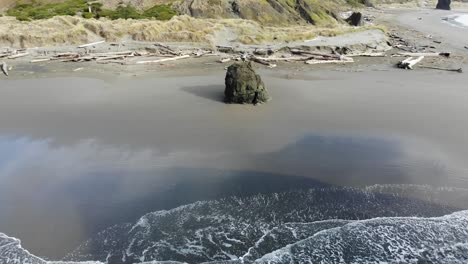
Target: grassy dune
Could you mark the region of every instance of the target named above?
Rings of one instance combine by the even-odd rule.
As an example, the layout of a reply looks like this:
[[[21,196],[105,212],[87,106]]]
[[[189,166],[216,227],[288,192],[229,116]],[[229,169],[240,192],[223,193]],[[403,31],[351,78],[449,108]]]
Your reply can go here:
[[[0,45],[16,47],[26,47],[81,44],[103,38],[109,41],[131,40],[138,41],[185,42],[200,42],[214,45],[220,41],[218,32],[229,32],[234,40],[246,44],[259,44],[310,39],[318,35],[331,36],[361,29],[340,25],[330,29],[303,25],[283,27],[273,26],[262,26],[256,21],[237,19],[198,19],[184,15],[175,17],[168,21],[162,21],[145,19],[137,20],[84,19],[79,17],[63,16],[29,22],[19,21],[12,17],[0,17]]]

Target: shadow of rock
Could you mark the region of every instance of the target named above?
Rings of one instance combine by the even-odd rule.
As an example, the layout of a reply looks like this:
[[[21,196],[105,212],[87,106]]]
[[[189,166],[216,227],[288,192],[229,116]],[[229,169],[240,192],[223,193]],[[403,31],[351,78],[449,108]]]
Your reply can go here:
[[[182,87],[181,90],[191,94],[197,96],[214,101],[221,103],[224,103],[224,85],[205,85],[201,86],[194,86]]]

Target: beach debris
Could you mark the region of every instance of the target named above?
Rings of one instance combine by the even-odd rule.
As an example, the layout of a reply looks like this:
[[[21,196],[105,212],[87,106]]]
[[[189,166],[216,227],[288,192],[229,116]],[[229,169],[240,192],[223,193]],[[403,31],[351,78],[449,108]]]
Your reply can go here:
[[[216,47],[219,52],[226,53],[234,53],[235,49],[234,51],[234,47],[230,46],[218,46],[220,45],[216,46]]]
[[[181,55],[183,56],[178,56],[170,58],[158,59],[159,60],[142,61],[138,61],[134,63],[136,64],[153,64],[165,62],[169,61],[173,61],[183,59],[189,58],[191,56],[189,55]]]
[[[248,104],[254,104],[263,103],[269,101],[270,97],[260,76],[254,70],[251,61],[245,62],[235,63],[228,67],[225,79],[225,103]]]
[[[80,67],[73,70],[73,72],[75,72],[80,71],[84,69],[83,67]]]
[[[329,54],[314,52],[297,49],[291,49],[290,52],[295,55],[302,55],[306,56],[310,59],[325,60],[340,60],[342,55],[338,54]]]
[[[52,61],[65,62],[95,62],[101,64],[116,63],[124,65],[147,64],[154,64],[183,59],[188,58],[196,58],[208,56],[216,56],[213,63],[226,63],[232,60],[241,61],[252,61],[266,66],[270,68],[278,67],[276,62],[307,62],[308,64],[331,63],[344,63],[353,62],[352,57],[358,56],[367,57],[384,57],[385,53],[375,52],[357,53],[347,48],[339,47],[319,52],[311,49],[306,46],[287,47],[283,49],[276,50],[270,46],[260,47],[238,47],[235,49],[231,46],[218,46],[214,49],[204,48],[192,48],[181,50],[175,50],[166,44],[154,42],[146,46],[139,47],[134,50],[125,50],[121,51],[117,49],[117,44],[120,48],[120,43],[110,43],[98,50],[88,49],[78,50],[66,52],[33,52],[37,57],[31,59],[29,63],[36,63]],[[9,50],[0,52],[0,57],[23,56],[27,53],[25,49],[21,50]],[[102,41],[85,44],[79,47],[83,47],[103,42]],[[150,59],[137,59],[137,57],[154,57]],[[374,47],[369,47],[369,49],[374,49]]]
[[[338,54],[328,54],[308,51],[297,49],[291,49],[290,52],[294,55],[300,55],[296,56],[274,57],[273,56],[267,57],[260,57],[253,55],[248,56],[247,59],[267,66],[271,68],[276,67],[276,64],[270,62],[277,62],[281,61],[288,62],[303,61],[307,64],[337,63],[343,63],[354,62],[354,60],[350,57]],[[366,54],[370,56],[372,55]]]
[[[177,52],[172,49],[167,45],[165,45],[161,43],[155,43],[154,45],[160,48],[160,52],[163,54],[168,54],[176,56],[180,55],[180,52]]]
[[[368,53],[361,53],[346,55],[349,57],[386,57],[386,54],[385,53],[377,52],[372,52]]]
[[[439,70],[449,71],[454,72],[463,73],[463,69],[461,68],[447,68],[431,66],[420,66],[420,68],[434,69]]]
[[[4,62],[2,62],[1,67],[2,72],[7,76],[9,76],[8,67],[8,65]]]
[[[249,58],[248,56],[248,60],[254,61],[255,62],[266,66],[270,68],[274,68],[278,66],[277,65],[273,63],[268,62],[267,58],[262,58],[254,56],[250,56]],[[244,60],[243,61],[247,60],[247,58]]]
[[[311,64],[309,65],[316,64],[333,64],[348,63],[352,63],[354,62],[353,58],[342,56],[344,57],[338,60],[323,60],[311,59],[304,62],[307,64]]]
[[[18,50],[8,51],[0,53],[0,58],[6,58],[11,60],[19,58],[26,56],[30,55],[29,54],[28,52],[23,52],[25,51],[23,48],[22,50]]]
[[[451,2],[451,0],[438,0],[436,7],[436,9],[449,10],[451,10],[450,6]]]
[[[346,19],[345,20],[349,25],[354,26],[361,26],[362,24],[362,14],[359,12],[354,12]]]
[[[48,61],[52,60],[49,58],[37,58],[39,59],[34,59],[29,62],[31,63],[35,63]]]
[[[225,63],[231,61],[231,58],[227,57],[226,58],[222,58],[218,61],[221,63]]]
[[[421,61],[424,57],[425,56],[420,56],[417,58],[409,57],[404,60],[397,63],[397,67],[400,68],[404,69],[408,69],[412,70],[415,65]]]
[[[274,54],[276,52],[273,49],[269,48],[256,48],[253,52],[254,55],[265,56]]]
[[[445,57],[450,57],[451,53],[447,52],[442,52],[424,53],[419,53],[405,52],[401,52],[399,53],[393,54],[392,57],[417,57],[415,56],[436,57],[440,56]]]
[[[84,44],[77,47],[79,48],[86,48],[86,47],[98,45],[107,42],[104,40],[100,41]]]

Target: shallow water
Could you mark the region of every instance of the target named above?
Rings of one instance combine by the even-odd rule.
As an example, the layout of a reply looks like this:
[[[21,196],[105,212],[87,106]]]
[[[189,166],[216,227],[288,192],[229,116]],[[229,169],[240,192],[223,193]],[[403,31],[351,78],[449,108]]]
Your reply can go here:
[[[331,184],[341,186],[362,186],[376,184],[427,184],[439,186],[467,187],[468,135],[466,74],[410,71],[343,73],[318,71],[299,76],[302,80],[287,80],[274,77],[274,72],[262,72],[274,100],[263,106],[226,105],[222,103],[223,79],[221,71],[202,76],[149,78],[137,80],[118,79],[105,81],[89,78],[52,78],[21,80],[0,80],[0,231],[21,239],[25,248],[38,255],[53,257],[62,256],[92,234],[110,225],[136,219],[146,212],[170,208],[198,200],[211,199],[234,194],[243,195]]]

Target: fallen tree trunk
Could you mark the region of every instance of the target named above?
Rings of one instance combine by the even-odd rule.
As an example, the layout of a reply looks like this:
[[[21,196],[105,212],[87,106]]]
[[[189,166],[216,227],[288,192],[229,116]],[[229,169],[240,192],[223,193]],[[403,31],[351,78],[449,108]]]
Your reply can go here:
[[[402,53],[398,53],[391,56],[395,57],[399,56],[414,57],[418,57],[422,56],[427,57],[435,57],[439,56],[448,57],[450,56],[450,53],[448,52],[443,52],[425,53],[418,53],[404,52],[400,52]]]
[[[138,61],[134,63],[136,64],[152,64],[164,62],[171,61],[173,61],[188,58],[191,56],[189,55],[183,55],[181,56],[180,56],[169,58],[155,60],[147,61]]]
[[[421,56],[415,59],[412,57],[410,57],[402,61],[398,62],[397,66],[398,68],[407,69],[413,69],[413,65],[414,66],[421,61],[424,57],[425,56]]]

